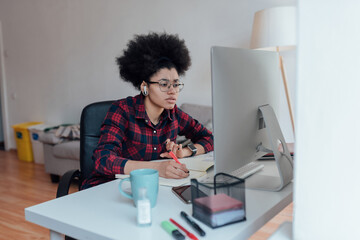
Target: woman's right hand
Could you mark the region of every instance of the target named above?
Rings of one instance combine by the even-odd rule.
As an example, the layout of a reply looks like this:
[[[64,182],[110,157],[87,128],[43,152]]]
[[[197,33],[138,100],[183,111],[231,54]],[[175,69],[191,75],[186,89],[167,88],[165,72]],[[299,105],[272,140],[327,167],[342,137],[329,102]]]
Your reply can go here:
[[[164,161],[162,162],[156,162],[157,165],[156,168],[159,172],[159,175],[160,177],[177,179],[185,178],[189,176],[189,170],[187,169],[185,164],[179,164],[174,161]]]

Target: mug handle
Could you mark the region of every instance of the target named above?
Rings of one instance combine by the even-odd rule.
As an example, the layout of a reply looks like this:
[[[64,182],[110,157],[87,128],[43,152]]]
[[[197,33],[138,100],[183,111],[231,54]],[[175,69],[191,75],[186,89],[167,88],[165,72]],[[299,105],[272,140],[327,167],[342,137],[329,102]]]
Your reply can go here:
[[[130,183],[130,178],[128,177],[129,178],[122,179],[119,183],[119,190],[122,195],[130,199],[133,199],[133,197],[127,193],[124,192],[122,188],[122,183],[125,181],[129,181]]]

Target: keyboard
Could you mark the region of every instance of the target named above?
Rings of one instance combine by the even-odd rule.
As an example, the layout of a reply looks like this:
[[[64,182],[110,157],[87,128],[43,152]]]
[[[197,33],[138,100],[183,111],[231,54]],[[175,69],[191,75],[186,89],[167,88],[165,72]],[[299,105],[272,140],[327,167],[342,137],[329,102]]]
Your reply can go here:
[[[254,162],[250,162],[250,163],[242,167],[231,172],[230,175],[236,176],[236,177],[240,178],[245,179],[248,177],[261,170],[265,167],[263,166],[265,165]]]
[[[229,173],[229,174],[239,178],[245,179],[248,177],[261,170],[264,168],[264,165],[256,162],[250,162],[250,163]],[[204,177],[199,179],[200,182],[205,183],[211,183],[213,180],[213,176],[205,175]]]

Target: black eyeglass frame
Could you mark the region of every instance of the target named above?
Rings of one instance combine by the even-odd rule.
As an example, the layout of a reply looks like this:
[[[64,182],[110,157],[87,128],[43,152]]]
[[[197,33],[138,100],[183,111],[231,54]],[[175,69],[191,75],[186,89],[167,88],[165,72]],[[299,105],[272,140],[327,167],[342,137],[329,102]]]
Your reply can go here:
[[[175,90],[179,90],[176,92],[181,92],[181,91],[184,87],[184,83],[179,81],[171,84],[169,80],[165,79],[160,79],[159,82],[149,81],[146,83],[153,84],[159,84],[159,87],[160,91],[164,92],[168,92],[169,90],[172,85]],[[161,84],[160,86],[161,81],[168,83],[166,84],[168,85],[163,87],[167,87],[167,90],[162,90]],[[177,85],[179,86],[176,86]]]

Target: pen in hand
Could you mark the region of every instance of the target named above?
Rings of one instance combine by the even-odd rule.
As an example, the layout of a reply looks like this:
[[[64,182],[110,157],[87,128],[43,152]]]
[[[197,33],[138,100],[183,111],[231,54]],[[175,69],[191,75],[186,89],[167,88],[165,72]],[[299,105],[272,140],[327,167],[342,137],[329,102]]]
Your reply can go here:
[[[181,163],[178,159],[174,153],[174,151],[173,153],[170,149],[166,151],[168,152],[168,153],[178,164],[182,164]],[[168,142],[164,142],[165,147],[167,143]],[[184,171],[185,173],[189,173],[189,171]]]
[[[189,218],[187,214],[183,211],[181,211],[181,216],[196,230],[200,235],[201,236],[205,236],[206,234],[199,226],[198,224],[197,224]]]
[[[176,156],[171,150],[168,150],[169,155],[179,164],[181,164],[181,163]],[[185,173],[189,173],[189,171],[184,171]]]
[[[172,158],[179,164],[181,164],[181,163],[176,156],[170,149],[166,150],[166,146],[168,142],[166,141],[162,144],[164,144],[165,149]]]
[[[168,150],[169,155],[178,163],[181,164],[181,163],[176,156],[171,150]]]

